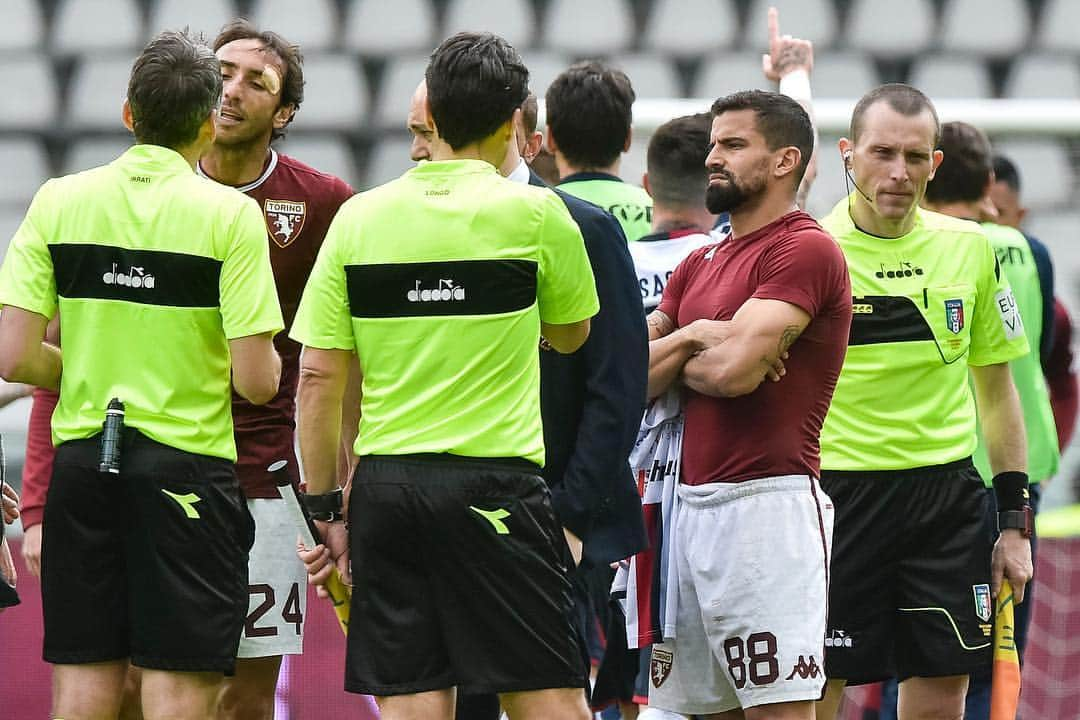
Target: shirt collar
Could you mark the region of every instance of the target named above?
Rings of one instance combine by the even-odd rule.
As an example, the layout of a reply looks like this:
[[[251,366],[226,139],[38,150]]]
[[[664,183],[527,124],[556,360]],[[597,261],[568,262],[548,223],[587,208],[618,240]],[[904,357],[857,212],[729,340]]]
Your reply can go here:
[[[128,171],[143,174],[179,174],[192,171],[191,167],[186,159],[176,151],[164,146],[141,143],[133,145],[124,152],[114,163],[123,167]]]
[[[622,183],[624,181],[619,177],[612,174],[600,172],[578,172],[567,176],[561,179],[559,184],[574,182],[596,180],[608,180]]]
[[[270,147],[270,158],[260,176],[250,183],[240,186],[234,188],[245,193],[249,192],[260,186],[268,179],[275,169],[278,162],[278,155],[274,149]],[[207,174],[203,169],[200,161],[196,166],[196,171],[199,176],[219,182]]]

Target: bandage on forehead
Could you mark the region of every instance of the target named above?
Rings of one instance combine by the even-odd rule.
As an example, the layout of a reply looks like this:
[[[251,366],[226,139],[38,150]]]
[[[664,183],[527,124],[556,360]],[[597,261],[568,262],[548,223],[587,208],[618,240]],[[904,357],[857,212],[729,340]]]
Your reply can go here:
[[[266,89],[272,94],[278,94],[281,89],[281,76],[278,70],[274,67],[270,65],[265,65],[262,72],[262,81]]]

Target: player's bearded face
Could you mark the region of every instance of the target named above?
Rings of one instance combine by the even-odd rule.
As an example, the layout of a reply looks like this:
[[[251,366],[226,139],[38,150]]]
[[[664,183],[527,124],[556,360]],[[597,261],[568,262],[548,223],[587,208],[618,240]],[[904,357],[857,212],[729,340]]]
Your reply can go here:
[[[770,155],[763,137],[757,132],[755,114],[752,110],[728,111],[714,118],[711,137],[712,146],[706,161],[709,182],[706,193],[706,206],[710,213],[716,214],[735,211],[755,202],[762,195],[766,188]]]
[[[740,179],[731,172],[730,168],[710,172],[710,182],[706,194],[706,206],[710,213],[715,214],[736,211],[758,198],[764,192],[766,184],[765,162],[745,179]]]

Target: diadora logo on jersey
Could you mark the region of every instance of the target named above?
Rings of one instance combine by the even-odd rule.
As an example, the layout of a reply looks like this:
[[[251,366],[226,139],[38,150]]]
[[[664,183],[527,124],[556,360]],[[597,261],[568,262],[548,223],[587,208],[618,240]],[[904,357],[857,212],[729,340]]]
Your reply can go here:
[[[655,648],[653,648],[651,657],[650,668],[650,676],[653,687],[659,688],[665,681],[669,675],[672,667],[673,657],[672,653]]]
[[[852,637],[848,635],[846,631],[840,630],[831,630],[825,639],[824,643],[825,647],[832,647],[839,648],[844,647],[849,648],[853,646],[853,641]]]
[[[415,288],[407,292],[407,301],[412,302],[440,302],[463,301],[466,297],[466,291],[464,287],[456,284],[453,280],[445,279],[440,279],[437,288],[422,288],[419,280],[415,281]]]
[[[925,273],[922,268],[915,266],[911,262],[901,261],[894,267],[887,267],[883,262],[879,266],[880,270],[875,273],[875,277],[879,279],[886,279],[909,278],[915,276],[921,276]]]
[[[116,263],[112,263],[112,267],[110,271],[105,272],[102,277],[103,282],[107,285],[115,285],[136,288],[154,289],[155,285],[155,276],[152,274],[147,274],[144,267],[130,266],[127,272],[119,271]]]
[[[947,328],[954,334],[959,334],[964,327],[965,321],[963,303],[961,299],[949,299],[944,301]]]
[[[973,591],[976,616],[984,622],[989,622],[992,614],[992,607],[990,587],[988,584],[977,584],[972,586]]]
[[[786,678],[786,680],[792,680],[797,676],[803,679],[811,679],[819,677],[822,673],[813,655],[812,654],[807,662],[804,655],[800,655],[790,674]]]
[[[266,199],[264,203],[264,213],[269,234],[278,246],[284,248],[295,240],[302,230],[306,219],[306,202]]]

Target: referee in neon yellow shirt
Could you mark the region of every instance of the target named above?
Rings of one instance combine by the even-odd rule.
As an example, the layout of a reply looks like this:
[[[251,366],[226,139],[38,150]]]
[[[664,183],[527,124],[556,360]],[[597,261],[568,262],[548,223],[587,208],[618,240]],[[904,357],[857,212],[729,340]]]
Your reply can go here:
[[[0,267],[0,376],[60,391],[51,431],[57,450],[44,516],[42,587],[45,626],[44,659],[54,664],[53,717],[116,717],[129,663],[142,668],[142,705],[146,717],[200,720],[213,717],[223,674],[232,672],[248,603],[247,556],[254,530],[236,479],[230,389],[259,404],[268,401],[277,390],[281,365],[271,339],[283,326],[271,272],[262,215],[252,199],[194,174],[194,164],[214,139],[214,118],[223,90],[219,63],[211,50],[178,32],[155,36],[134,63],[123,109],[124,124],[134,132],[136,144],[109,165],[47,182],[37,194]],[[117,464],[100,451],[102,427],[111,398],[122,400],[125,414]],[[42,342],[48,320],[58,313],[63,327],[63,352]]]

